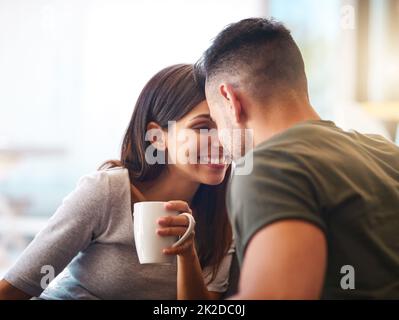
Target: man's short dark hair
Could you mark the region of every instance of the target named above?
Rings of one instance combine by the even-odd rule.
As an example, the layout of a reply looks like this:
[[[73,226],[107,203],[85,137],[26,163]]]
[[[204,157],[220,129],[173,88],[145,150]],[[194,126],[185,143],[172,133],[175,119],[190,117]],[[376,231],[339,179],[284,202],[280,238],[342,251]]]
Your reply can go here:
[[[245,73],[247,81],[253,82],[251,87],[260,94],[270,94],[278,88],[290,87],[294,89],[307,92],[307,83],[302,56],[298,47],[292,37],[290,32],[283,24],[276,21],[262,18],[249,18],[229,25],[217,35],[212,44],[204,53],[196,65],[196,77],[201,86],[205,86],[205,81],[221,73],[239,75]]]

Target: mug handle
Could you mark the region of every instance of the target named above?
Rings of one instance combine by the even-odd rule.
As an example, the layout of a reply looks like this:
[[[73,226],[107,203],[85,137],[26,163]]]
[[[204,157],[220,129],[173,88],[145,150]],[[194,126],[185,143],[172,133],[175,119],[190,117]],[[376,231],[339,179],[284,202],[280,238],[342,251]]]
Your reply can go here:
[[[196,223],[194,218],[191,214],[187,213],[182,213],[179,215],[183,215],[187,217],[189,221],[189,225],[185,233],[180,237],[178,241],[173,244],[172,247],[176,247],[181,245],[182,243],[186,241],[189,236],[194,232],[195,226]]]

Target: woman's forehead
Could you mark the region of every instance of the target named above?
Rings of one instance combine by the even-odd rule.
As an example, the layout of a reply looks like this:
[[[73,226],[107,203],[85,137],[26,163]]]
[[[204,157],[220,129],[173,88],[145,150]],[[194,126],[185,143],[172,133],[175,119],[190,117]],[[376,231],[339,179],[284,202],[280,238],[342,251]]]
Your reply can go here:
[[[209,115],[209,108],[207,103],[206,100],[204,100],[196,106],[188,113],[182,118],[186,119],[190,119],[203,115]]]

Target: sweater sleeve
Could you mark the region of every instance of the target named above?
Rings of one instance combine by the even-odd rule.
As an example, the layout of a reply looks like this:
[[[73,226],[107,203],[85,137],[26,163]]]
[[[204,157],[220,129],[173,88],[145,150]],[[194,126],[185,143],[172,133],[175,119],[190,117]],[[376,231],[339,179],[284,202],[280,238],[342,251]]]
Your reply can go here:
[[[10,284],[32,296],[39,296],[48,284],[48,280],[53,280],[47,278],[47,282],[43,280],[46,275],[57,276],[71,261],[78,253],[82,251],[104,231],[106,226],[105,216],[109,209],[109,179],[106,173],[99,171],[81,178],[73,191],[63,199],[62,203],[50,219],[44,229],[40,231],[14,264],[8,271],[4,277]]]
[[[223,293],[227,291],[229,287],[229,281],[230,269],[232,262],[233,256],[235,252],[235,246],[233,241],[227,253],[224,257],[220,264],[218,269],[215,275],[213,276],[212,268],[206,266],[203,271],[203,277],[208,290],[214,292]]]

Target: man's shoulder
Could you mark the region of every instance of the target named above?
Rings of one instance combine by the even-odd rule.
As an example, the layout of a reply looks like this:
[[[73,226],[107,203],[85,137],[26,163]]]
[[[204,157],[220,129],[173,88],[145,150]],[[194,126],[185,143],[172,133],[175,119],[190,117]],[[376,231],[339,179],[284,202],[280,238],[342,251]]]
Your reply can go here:
[[[298,124],[274,136],[268,140],[260,144],[242,158],[237,161],[237,168],[248,164],[248,162],[252,162],[252,170],[250,174],[234,176],[235,185],[245,186],[247,184],[251,185],[256,180],[262,179],[270,175],[277,176],[290,173],[297,177],[298,174],[307,175],[305,168],[312,164],[319,166],[327,165],[329,157],[325,155],[334,151],[328,146],[334,144],[344,132],[340,129],[331,121],[313,121]]]
[[[336,126],[332,121],[314,120],[316,121],[308,121],[297,124],[279,133],[260,144],[254,150],[254,155],[261,155],[268,152],[283,150],[289,152],[296,149],[298,147],[305,145],[309,147],[317,147],[317,143],[327,140],[333,139],[344,133],[344,131]]]

